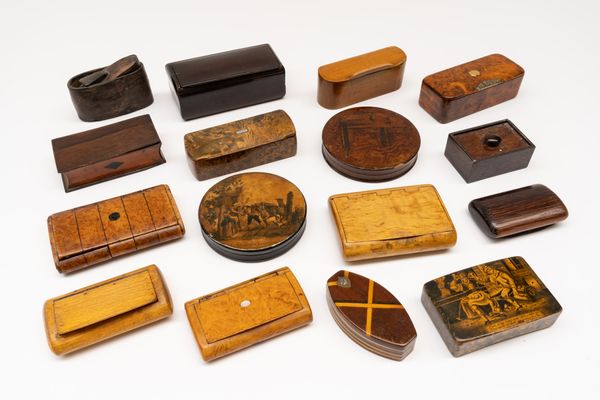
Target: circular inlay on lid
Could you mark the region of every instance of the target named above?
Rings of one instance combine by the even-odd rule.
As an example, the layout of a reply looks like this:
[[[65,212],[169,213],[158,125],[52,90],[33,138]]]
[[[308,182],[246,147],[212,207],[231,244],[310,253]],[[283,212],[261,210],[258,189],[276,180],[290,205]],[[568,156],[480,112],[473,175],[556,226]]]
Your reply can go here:
[[[208,190],[201,201],[198,213],[203,235],[209,245],[220,254],[239,261],[262,261],[279,256],[295,245],[305,231],[306,203],[303,195],[295,185],[280,176],[266,173],[242,173],[223,179]]]
[[[415,164],[420,146],[420,136],[414,125],[402,115],[386,109],[374,107],[355,107],[343,111],[333,116],[324,126],[322,135],[323,143],[322,151],[326,160],[334,170],[353,179],[368,181],[380,181],[394,179],[406,173]]]

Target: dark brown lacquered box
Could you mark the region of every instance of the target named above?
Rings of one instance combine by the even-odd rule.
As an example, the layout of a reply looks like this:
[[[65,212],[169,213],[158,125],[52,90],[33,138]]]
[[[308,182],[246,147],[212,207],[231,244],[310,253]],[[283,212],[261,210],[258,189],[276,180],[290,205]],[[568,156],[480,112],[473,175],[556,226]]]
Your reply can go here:
[[[419,104],[439,122],[444,123],[450,122],[513,98],[517,95],[524,75],[524,70],[520,66],[501,54],[494,54],[435,73],[424,78],[421,89]]]
[[[285,94],[285,69],[270,46],[266,44],[255,46],[209,55],[167,64],[166,69],[174,95],[179,105],[183,120],[188,120],[282,98]]]
[[[511,257],[486,263],[469,268],[432,280],[424,285],[422,296],[422,303],[452,355],[457,357],[505,340],[549,327],[556,321],[562,311],[561,306],[547,288],[522,257]]]
[[[184,138],[185,147],[190,167],[198,180],[204,180],[294,156],[297,148],[295,127],[289,116],[282,109],[267,113],[209,128],[186,134]]]
[[[143,115],[98,128],[58,138],[52,140],[52,144],[56,166],[62,177],[65,191],[68,192],[136,172],[162,164],[165,160],[161,152],[161,142],[149,115]]]
[[[449,134],[445,151],[445,156],[460,174],[468,184],[473,182],[527,167],[535,149],[535,145],[508,119],[491,123],[467,129]]]
[[[180,238],[184,235],[185,229],[175,201],[167,185],[161,185],[151,188],[64,211],[49,216],[47,222],[50,241],[55,264],[59,272],[66,273],[79,270],[109,260],[113,258]]]
[[[536,184],[476,199],[470,202],[469,210],[477,224],[485,234],[493,238],[499,238],[536,230],[564,220],[568,217],[568,210],[559,197],[552,191],[544,185]]]

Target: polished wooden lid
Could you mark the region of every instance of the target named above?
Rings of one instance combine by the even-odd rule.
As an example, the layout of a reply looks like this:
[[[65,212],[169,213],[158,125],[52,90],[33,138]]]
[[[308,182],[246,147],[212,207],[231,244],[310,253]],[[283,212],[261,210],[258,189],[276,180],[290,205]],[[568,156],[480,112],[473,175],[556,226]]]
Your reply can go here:
[[[414,125],[402,115],[386,109],[374,107],[357,107],[345,110],[333,116],[324,126],[322,135],[323,143],[323,154],[326,160],[333,169],[342,174],[354,179],[368,181],[378,181],[394,179],[406,173],[415,164],[420,144],[420,136]]]
[[[234,175],[219,182],[209,189],[201,201],[198,213],[203,235],[209,244],[214,250],[227,257],[241,261],[261,261],[275,257],[290,249],[301,237],[305,227],[306,203],[303,195],[297,187],[286,179],[276,175],[256,172]]]

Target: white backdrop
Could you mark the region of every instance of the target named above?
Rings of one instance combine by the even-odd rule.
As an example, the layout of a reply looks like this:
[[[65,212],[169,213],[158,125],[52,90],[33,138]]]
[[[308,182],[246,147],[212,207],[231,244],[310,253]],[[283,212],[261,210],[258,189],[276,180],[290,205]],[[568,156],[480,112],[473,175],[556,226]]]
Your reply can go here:
[[[597,393],[599,362],[596,292],[600,276],[595,250],[598,222],[598,123],[599,7],[596,1],[388,1],[322,1],[313,5],[302,1],[132,2],[106,0],[101,2],[23,1],[0,5],[0,97],[3,193],[1,222],[3,307],[0,398],[181,398],[301,398],[325,395],[356,398],[381,395],[410,398],[427,397],[536,398]],[[295,122],[298,135],[298,156],[253,169],[282,175],[300,187],[308,201],[308,224],[304,236],[292,250],[277,259],[254,264],[240,263],[218,256],[203,240],[196,215],[201,195],[220,178],[198,183],[187,167],[183,145],[184,133],[277,109],[285,109]],[[319,65],[395,44],[409,55],[401,90],[361,103],[395,110],[410,119],[420,131],[422,142],[418,163],[408,174],[392,182],[373,184],[352,181],[330,170],[320,154],[321,128],[334,113],[316,103],[317,69]],[[420,302],[421,286],[430,279],[483,262],[516,255],[524,256],[565,309],[553,328],[516,338],[457,359],[450,355]],[[162,183],[170,184],[188,231],[182,240],[100,265],[69,276],[59,275],[53,267],[45,220],[52,213]],[[441,253],[394,258],[351,265],[343,260],[327,199],[330,194],[432,182],[438,188],[459,233],[456,247]],[[315,316],[311,325],[209,364],[202,361],[182,307],[185,301],[286,265],[291,267],[306,292]],[[175,304],[172,318],[66,357],[55,357],[46,346],[42,314],[43,300],[154,263],[161,267]],[[182,120],[169,91],[164,65],[168,62],[262,43],[270,43],[287,69],[287,95],[281,100],[187,122]],[[50,140],[149,112],[161,136],[166,165],[66,194],[55,169]],[[372,278],[393,292],[407,309],[419,333],[414,352],[400,363],[381,358],[357,346],[339,330],[328,312],[325,299],[325,279],[343,267]],[[519,63],[526,71],[518,98],[448,124],[439,124],[417,105],[421,79],[429,74],[498,51]],[[80,72],[102,66],[135,52],[146,67],[155,98],[154,104],[136,113],[102,122],[84,123],[77,118],[66,87],[67,79]],[[538,146],[527,169],[466,185],[443,155],[447,133],[508,117]],[[484,236],[468,214],[467,205],[472,198],[540,182],[554,190],[571,210],[569,219],[549,229],[511,239],[495,241]]]

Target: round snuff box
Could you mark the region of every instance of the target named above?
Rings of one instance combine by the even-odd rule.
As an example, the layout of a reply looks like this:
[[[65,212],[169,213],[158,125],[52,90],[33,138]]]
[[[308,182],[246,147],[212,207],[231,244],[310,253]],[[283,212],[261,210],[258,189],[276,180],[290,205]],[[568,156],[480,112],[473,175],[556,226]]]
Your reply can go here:
[[[363,181],[382,181],[394,179],[406,173],[414,166],[420,146],[420,136],[414,125],[402,115],[386,109],[374,107],[357,107],[347,109],[334,115],[324,126],[322,136],[323,143],[322,150],[325,159],[334,170],[350,178]]]
[[[307,206],[303,195],[294,184],[277,175],[257,172],[237,174],[222,180],[208,190],[201,201],[198,213],[203,235],[208,244],[219,254],[238,261],[262,261],[279,256],[295,245],[304,232]]]

